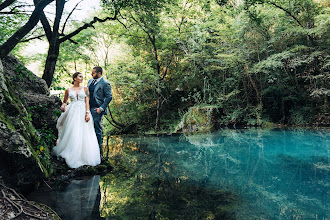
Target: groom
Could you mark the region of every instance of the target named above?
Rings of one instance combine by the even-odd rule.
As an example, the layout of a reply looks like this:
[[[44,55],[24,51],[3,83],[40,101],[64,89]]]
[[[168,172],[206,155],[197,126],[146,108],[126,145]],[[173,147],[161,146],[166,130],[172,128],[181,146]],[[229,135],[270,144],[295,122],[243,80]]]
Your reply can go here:
[[[97,66],[92,69],[92,77],[94,78],[89,80],[87,86],[89,90],[90,98],[90,109],[94,122],[94,127],[98,142],[101,152],[101,158],[103,154],[102,145],[103,140],[102,135],[102,126],[101,124],[102,120],[102,116],[107,113],[107,107],[112,99],[111,87],[109,83],[103,79],[102,74],[103,71],[101,67]]]

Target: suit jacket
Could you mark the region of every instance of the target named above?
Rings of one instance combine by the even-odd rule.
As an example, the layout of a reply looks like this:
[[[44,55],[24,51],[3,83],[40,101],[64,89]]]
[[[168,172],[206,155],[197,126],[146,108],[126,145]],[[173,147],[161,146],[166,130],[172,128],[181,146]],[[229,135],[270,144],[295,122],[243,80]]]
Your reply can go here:
[[[104,109],[104,113],[107,114],[107,107],[111,101],[112,99],[111,87],[109,83],[103,79],[103,76],[100,81],[95,85],[95,89],[93,95],[94,98],[98,105]],[[89,88],[90,85],[93,80],[94,79],[90,79],[88,82],[87,87]]]

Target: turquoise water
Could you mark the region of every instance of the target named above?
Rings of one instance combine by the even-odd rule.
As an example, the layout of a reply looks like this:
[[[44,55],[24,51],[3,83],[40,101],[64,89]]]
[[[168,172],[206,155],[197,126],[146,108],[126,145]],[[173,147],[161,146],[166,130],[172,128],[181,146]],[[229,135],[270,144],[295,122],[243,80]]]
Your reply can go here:
[[[96,219],[96,213],[106,219],[330,219],[329,211],[330,132],[325,130],[253,130],[223,130],[216,133],[191,135],[122,137],[110,137],[109,142],[109,154],[111,162],[115,165],[115,171],[100,178],[99,189],[100,199],[94,201],[99,208],[90,219]]]

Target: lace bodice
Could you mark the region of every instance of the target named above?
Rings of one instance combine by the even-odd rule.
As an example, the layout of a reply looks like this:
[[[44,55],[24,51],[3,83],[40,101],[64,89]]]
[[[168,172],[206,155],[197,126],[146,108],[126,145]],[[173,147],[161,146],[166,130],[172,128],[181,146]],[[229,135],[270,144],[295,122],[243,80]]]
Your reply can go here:
[[[86,94],[85,93],[84,88],[82,88],[77,92],[73,90],[70,87],[69,89],[69,96],[71,103],[78,101],[80,101],[85,102],[85,98]]]

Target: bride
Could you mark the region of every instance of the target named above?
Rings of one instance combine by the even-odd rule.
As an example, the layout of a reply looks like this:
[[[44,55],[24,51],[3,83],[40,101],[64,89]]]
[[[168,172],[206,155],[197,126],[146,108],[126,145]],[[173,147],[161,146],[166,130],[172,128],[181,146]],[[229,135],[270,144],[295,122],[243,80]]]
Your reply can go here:
[[[69,168],[77,168],[84,165],[96,166],[101,163],[100,155],[100,151],[96,135],[94,130],[93,119],[90,114],[89,99],[89,93],[87,87],[80,86],[83,80],[83,75],[79,72],[73,73],[73,87],[66,89],[63,102],[61,108],[62,113],[57,122],[58,135],[57,146],[54,147],[52,151],[53,155],[64,158]],[[69,98],[71,102],[66,108],[66,104]]]

